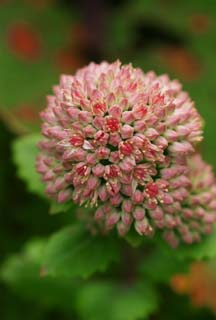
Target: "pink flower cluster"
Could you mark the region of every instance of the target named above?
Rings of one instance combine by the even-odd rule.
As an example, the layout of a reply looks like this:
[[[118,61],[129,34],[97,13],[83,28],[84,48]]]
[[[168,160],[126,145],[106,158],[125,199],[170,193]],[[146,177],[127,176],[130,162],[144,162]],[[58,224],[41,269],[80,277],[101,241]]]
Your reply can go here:
[[[80,70],[73,76],[62,76],[59,86],[54,87],[54,96],[49,96],[47,107],[41,114],[43,122],[42,132],[45,137],[39,144],[41,151],[37,159],[37,169],[46,185],[46,193],[60,203],[73,200],[76,204],[96,207],[94,218],[104,229],[110,230],[116,225],[120,235],[125,235],[133,224],[139,235],[152,235],[156,229],[161,229],[166,240],[175,247],[181,239],[188,244],[200,240],[201,235],[210,232],[215,218],[216,205],[214,200],[215,192],[215,184],[213,175],[210,169],[198,156],[192,157],[196,143],[202,140],[202,121],[193,103],[186,93],[181,90],[181,84],[177,81],[171,81],[167,75],[158,76],[153,72],[145,73],[129,65],[123,66],[117,61],[112,64],[105,62],[98,64],[92,63]]]

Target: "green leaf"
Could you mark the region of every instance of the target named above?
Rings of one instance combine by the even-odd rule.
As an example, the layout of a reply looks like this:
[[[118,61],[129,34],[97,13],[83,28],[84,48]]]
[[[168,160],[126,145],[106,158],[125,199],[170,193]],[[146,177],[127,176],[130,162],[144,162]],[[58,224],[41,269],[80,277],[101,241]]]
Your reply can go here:
[[[198,260],[203,259],[208,259],[216,257],[216,231],[213,232],[213,233],[202,238],[201,242],[197,244],[187,245],[189,246],[183,246],[179,248],[179,257],[183,259],[190,258]]]
[[[41,196],[44,196],[44,185],[41,180],[40,175],[36,172],[35,165],[35,159],[38,153],[37,144],[41,137],[40,134],[32,134],[25,136],[21,137],[15,140],[12,147],[13,153],[13,158],[18,170],[18,176],[24,180],[27,184],[28,190]]]
[[[145,238],[141,236],[136,232],[134,228],[131,228],[133,229],[129,229],[131,230],[126,234],[125,239],[132,247],[136,248],[140,246],[142,243],[143,245],[144,240],[146,240]]]
[[[95,283],[90,283],[81,288],[78,292],[77,299],[77,311],[82,320],[127,320],[146,319],[150,314],[156,310],[157,306],[157,297],[152,287],[152,286],[146,284],[142,286],[135,285],[131,286],[125,286],[110,282],[93,282]]]
[[[50,214],[55,215],[53,214],[57,214],[62,212],[66,212],[70,210],[70,211],[75,209],[76,208],[75,204],[71,201],[72,202],[61,203],[57,203],[56,201],[52,201],[54,202],[51,202],[50,211],[49,209]]]
[[[46,241],[39,239],[30,242],[19,255],[17,254],[10,257],[4,262],[0,275],[2,280],[16,293],[20,296],[28,300],[33,301],[48,308],[56,308],[71,313],[73,309],[74,293],[77,284],[74,282],[68,281],[68,279],[61,277],[57,278],[49,277],[50,276],[44,277],[40,273],[40,269],[43,252]]]
[[[110,236],[93,236],[85,230],[83,226],[77,224],[77,225],[68,227],[58,232],[52,236],[48,242],[44,255],[43,268],[48,275],[56,275],[54,276],[62,275],[72,277],[80,276],[85,278],[97,271],[104,271],[112,261],[117,261],[119,254],[119,248],[118,243]]]
[[[169,254],[171,256],[175,256],[180,259],[183,260],[188,259],[195,260],[208,259],[216,257],[216,229],[212,234],[204,236],[199,243],[195,243],[190,245],[182,244],[178,247],[175,249],[170,248],[166,243],[162,242],[160,242],[161,248],[163,250]]]
[[[185,263],[187,262],[181,260],[177,257],[173,255],[168,254],[162,250],[157,249],[159,248],[154,248],[151,253],[142,259],[139,266],[139,271],[145,278],[151,279],[151,281],[158,283],[166,283],[170,281],[170,279],[174,274],[179,273],[183,273],[188,271],[189,263]]]

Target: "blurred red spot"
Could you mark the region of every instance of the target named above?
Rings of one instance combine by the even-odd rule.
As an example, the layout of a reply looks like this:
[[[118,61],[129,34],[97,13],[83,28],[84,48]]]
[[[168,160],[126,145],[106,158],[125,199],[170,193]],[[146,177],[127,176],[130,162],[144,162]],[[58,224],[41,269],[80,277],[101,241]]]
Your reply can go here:
[[[178,275],[174,275],[171,279],[171,286],[173,289],[175,291],[180,294],[187,294],[189,291],[189,280],[186,275],[176,274]]]
[[[73,24],[73,25],[71,28],[70,39],[73,39],[73,43],[74,45],[79,47],[82,50],[88,47],[91,41],[90,33],[89,32],[85,25],[80,23],[75,23],[77,24]]]
[[[79,56],[79,55],[72,51],[74,50],[71,49],[63,49],[58,52],[55,59],[55,63],[58,68],[62,71],[64,72],[64,71],[68,72],[68,70],[74,70],[80,67],[83,63],[82,59]]]
[[[172,277],[170,283],[173,290],[179,294],[185,294],[190,295],[193,305],[201,307],[206,306],[216,312],[216,301],[215,297],[216,289],[216,280],[215,275],[213,267],[216,261],[212,260],[214,264],[205,262],[196,262],[191,265],[190,270],[187,274],[177,274]]]
[[[193,80],[198,78],[200,74],[201,70],[201,66],[197,60],[195,56],[188,52],[183,48],[179,47],[168,47],[161,50],[161,56],[164,61],[178,76],[183,78],[185,80]]]
[[[39,9],[43,9],[51,5],[53,5],[51,4],[55,1],[51,0],[36,0],[38,1],[32,0],[24,0],[25,3],[33,7],[34,8]]]
[[[0,0],[0,5],[3,5],[8,3],[8,0]]]
[[[15,113],[16,113],[16,116],[21,119],[24,120],[31,122],[35,122],[39,119],[38,114],[38,110],[35,109],[35,106],[31,105],[22,105],[20,106],[19,106]]]
[[[13,53],[22,58],[26,60],[35,60],[39,58],[41,51],[41,43],[39,35],[37,31],[32,28],[29,24],[22,22],[18,23],[15,23],[9,27],[8,38],[8,42],[9,46]]]
[[[196,34],[201,34],[207,32],[209,29],[210,21],[208,16],[204,14],[196,14],[189,17],[189,27],[192,32]]]

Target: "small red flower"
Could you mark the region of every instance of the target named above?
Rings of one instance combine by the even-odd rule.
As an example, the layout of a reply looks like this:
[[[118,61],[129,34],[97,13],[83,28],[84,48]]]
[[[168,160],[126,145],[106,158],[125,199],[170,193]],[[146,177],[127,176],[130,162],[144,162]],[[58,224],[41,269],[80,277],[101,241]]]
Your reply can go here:
[[[70,144],[76,147],[78,147],[82,146],[84,142],[84,138],[82,136],[78,135],[73,135],[69,140]]]
[[[145,191],[149,197],[153,197],[152,198],[157,196],[158,195],[158,191],[159,191],[158,187],[156,183],[148,183],[146,187]]]
[[[114,132],[118,131],[119,127],[119,121],[116,119],[112,117],[110,117],[106,119],[106,126],[108,130],[108,131],[113,132]]]

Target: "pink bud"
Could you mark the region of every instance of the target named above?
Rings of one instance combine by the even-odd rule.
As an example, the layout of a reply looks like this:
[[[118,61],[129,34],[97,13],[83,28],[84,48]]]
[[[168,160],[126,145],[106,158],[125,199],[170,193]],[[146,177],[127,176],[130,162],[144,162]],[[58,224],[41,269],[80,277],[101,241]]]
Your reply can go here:
[[[176,131],[169,129],[164,133],[166,134],[164,134],[166,139],[170,142],[170,141],[172,142],[177,140],[178,139],[178,135]]]
[[[50,171],[47,171],[43,177],[43,181],[50,181],[54,179],[55,175],[52,170],[48,170]]]
[[[194,150],[192,146],[189,142],[185,141],[186,142],[174,142],[169,148],[169,149],[172,153],[182,155],[186,155],[192,153]]]
[[[109,137],[109,134],[104,132],[103,130],[98,130],[100,131],[97,131],[94,137],[97,143],[102,145],[106,145]]]
[[[108,228],[112,228],[118,221],[120,217],[119,213],[115,212],[113,212],[107,216],[106,219],[106,225]]]
[[[88,188],[91,190],[96,189],[99,183],[99,182],[98,178],[92,175],[91,175],[88,180],[87,183]]]
[[[113,133],[115,134],[110,134],[109,143],[110,144],[113,146],[119,146],[117,145],[121,142],[121,138],[119,134],[117,133]]]
[[[120,205],[122,201],[122,196],[119,194],[117,194],[117,195],[110,198],[110,204],[115,207]]]
[[[154,218],[152,219],[161,220],[162,220],[164,216],[164,213],[161,207],[157,206],[155,209],[150,211],[150,215]]]
[[[128,123],[128,124],[134,121],[134,116],[132,111],[126,111],[122,113],[122,120],[124,123]]]
[[[120,120],[121,116],[122,110],[119,106],[115,105],[113,106],[109,109],[109,113],[112,117],[117,119]]]
[[[92,169],[93,174],[97,177],[102,177],[104,173],[105,167],[101,164],[99,163],[94,167]]]
[[[129,125],[125,124],[121,129],[121,135],[123,139],[127,139],[132,137],[133,135],[134,130],[133,127],[132,127]]]
[[[133,208],[133,206],[131,200],[127,199],[129,200],[124,200],[122,204],[122,210],[127,213],[131,213]]]
[[[66,187],[66,183],[64,177],[58,177],[55,182],[54,185],[54,189],[55,187],[56,191],[60,191],[62,189]]]
[[[145,120],[137,120],[139,121],[135,121],[134,126],[134,130],[138,132],[143,132],[146,128],[147,127],[146,122]]]
[[[89,137],[93,137],[96,131],[96,129],[91,125],[87,125],[83,130],[83,131],[85,135],[85,136]]]
[[[106,111],[107,108],[105,103],[97,102],[94,104],[93,104],[92,108],[93,114],[103,116]]]
[[[168,231],[164,233],[164,237],[168,243],[169,243],[172,248],[177,248],[179,243],[179,241],[177,237],[173,231]]]
[[[104,212],[102,207],[99,207],[96,211],[94,216],[95,220],[101,220],[104,216]]]
[[[137,105],[133,107],[133,114],[135,119],[142,119],[146,116],[147,112],[147,107],[144,105]]]
[[[119,222],[117,225],[118,233],[121,237],[125,236],[125,235],[128,231],[129,230],[129,226],[124,224],[123,222]]]
[[[136,163],[135,162],[134,158],[129,157],[125,157],[119,164],[120,167],[123,171],[128,172],[132,171],[132,170],[134,167]]]
[[[133,214],[135,219],[138,220],[143,220],[143,219],[145,216],[145,211],[143,207],[136,206],[134,211]]]
[[[131,214],[123,212],[121,215],[121,219],[124,224],[130,226],[133,220],[133,218]]]
[[[72,194],[71,190],[69,189],[65,189],[67,190],[63,190],[58,193],[58,196],[57,201],[60,203],[62,203],[69,200],[71,198]]]
[[[141,235],[144,235],[149,236],[153,235],[153,229],[150,225],[147,219],[148,218],[144,218],[144,219],[140,221],[136,221],[135,224],[135,228],[137,232]]]
[[[109,180],[106,184],[107,192],[112,196],[113,196],[117,195],[120,190],[121,185],[120,184],[118,181],[119,180]]]
[[[152,140],[156,139],[159,135],[159,133],[153,128],[148,128],[145,133],[146,137],[150,139],[151,140]]]
[[[136,204],[142,203],[144,199],[144,195],[143,194],[140,190],[136,190],[132,196],[132,201]]]
[[[103,120],[105,119],[99,116],[96,116],[93,121],[93,125],[98,129],[103,129],[104,123],[105,121]]]
[[[103,186],[100,186],[98,191],[98,195],[100,199],[100,200],[104,202],[108,199],[109,195],[107,191],[107,189],[105,185],[101,185]]]
[[[75,119],[73,120],[77,120],[79,115],[79,109],[72,107],[68,108],[67,107],[66,111],[70,118]]]

